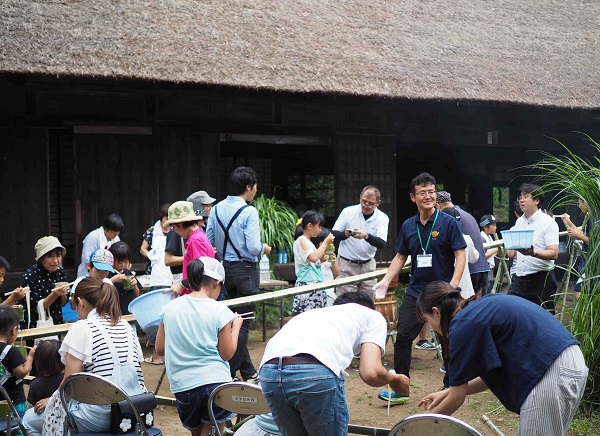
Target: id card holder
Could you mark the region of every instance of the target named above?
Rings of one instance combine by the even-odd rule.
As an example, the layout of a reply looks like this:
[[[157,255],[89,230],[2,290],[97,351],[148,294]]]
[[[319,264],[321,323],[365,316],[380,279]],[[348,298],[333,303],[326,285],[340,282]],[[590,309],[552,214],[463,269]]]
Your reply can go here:
[[[417,268],[428,268],[432,267],[432,254],[420,254],[422,255],[417,255]]]

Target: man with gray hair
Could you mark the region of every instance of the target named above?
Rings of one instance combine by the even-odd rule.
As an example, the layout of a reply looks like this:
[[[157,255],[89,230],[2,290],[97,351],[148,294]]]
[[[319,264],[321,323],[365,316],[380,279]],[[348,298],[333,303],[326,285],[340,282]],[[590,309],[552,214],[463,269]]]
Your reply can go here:
[[[338,278],[349,277],[374,271],[376,267],[375,255],[378,249],[382,249],[387,241],[389,219],[387,215],[378,209],[381,202],[381,195],[377,186],[369,185],[364,187],[360,195],[360,201],[358,205],[348,206],[342,210],[332,229],[335,238],[340,242],[337,259],[341,272]],[[361,290],[374,298],[373,287],[377,281],[374,279],[336,287],[336,292],[338,296],[346,292]]]

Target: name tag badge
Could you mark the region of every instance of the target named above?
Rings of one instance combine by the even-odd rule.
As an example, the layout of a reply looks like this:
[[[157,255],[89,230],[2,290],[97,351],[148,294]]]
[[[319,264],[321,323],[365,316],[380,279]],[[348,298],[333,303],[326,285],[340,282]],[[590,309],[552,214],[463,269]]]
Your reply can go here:
[[[428,268],[432,267],[432,254],[420,254],[422,255],[417,255],[417,268]]]

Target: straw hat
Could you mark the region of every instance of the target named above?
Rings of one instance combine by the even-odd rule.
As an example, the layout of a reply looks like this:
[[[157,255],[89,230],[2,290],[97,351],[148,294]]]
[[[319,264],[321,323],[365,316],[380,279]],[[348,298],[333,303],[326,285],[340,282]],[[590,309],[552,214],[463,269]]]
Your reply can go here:
[[[176,223],[194,221],[199,221],[201,218],[196,215],[194,211],[194,206],[192,202],[186,201],[177,201],[170,206],[168,210],[168,220],[166,223],[169,225]]]
[[[46,236],[41,238],[36,242],[35,247],[35,251],[36,255],[35,260],[37,261],[46,254],[53,250],[57,248],[61,248],[63,258],[66,254],[66,248],[61,245],[60,241],[56,237],[52,236]]]

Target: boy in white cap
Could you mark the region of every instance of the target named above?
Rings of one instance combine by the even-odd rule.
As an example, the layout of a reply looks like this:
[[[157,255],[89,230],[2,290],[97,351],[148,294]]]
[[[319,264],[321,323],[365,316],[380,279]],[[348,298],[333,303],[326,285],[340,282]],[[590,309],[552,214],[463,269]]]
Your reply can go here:
[[[237,347],[239,331],[242,324],[242,318],[233,312],[226,306],[216,301],[221,291],[221,286],[225,279],[225,273],[222,264],[213,258],[202,257],[190,261],[187,266],[187,275],[191,292],[168,303],[159,315],[160,321],[155,348],[158,355],[165,356],[166,370],[171,389],[177,400],[177,406],[182,425],[194,435],[209,434],[211,426],[210,419],[206,405],[210,393],[218,386],[231,380],[229,365],[227,361],[233,356]],[[226,422],[234,415],[214,405],[214,411],[221,433]]]

